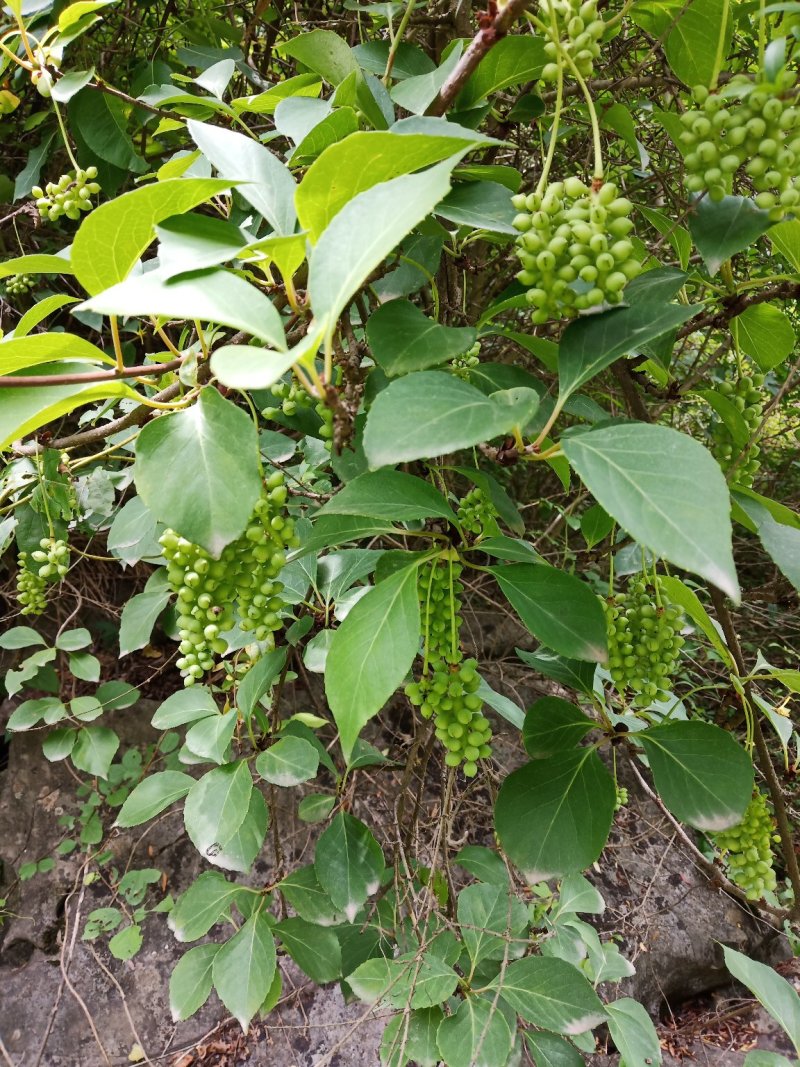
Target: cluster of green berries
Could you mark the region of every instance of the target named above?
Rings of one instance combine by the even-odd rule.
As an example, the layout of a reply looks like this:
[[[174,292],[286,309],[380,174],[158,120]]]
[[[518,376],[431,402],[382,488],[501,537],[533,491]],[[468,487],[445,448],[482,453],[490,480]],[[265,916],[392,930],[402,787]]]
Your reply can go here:
[[[468,381],[470,378],[470,373],[473,368],[479,365],[480,361],[479,357],[481,348],[480,342],[476,342],[466,353],[455,357],[450,361],[449,367],[452,373],[464,380]]]
[[[57,183],[48,183],[44,190],[39,186],[34,186],[32,191],[40,216],[54,222],[64,215],[73,220],[79,219],[82,212],[88,212],[94,207],[90,197],[100,192],[100,185],[95,181],[98,172],[96,167],[90,166],[84,170],[82,169],[62,175]]]
[[[745,891],[748,899],[754,901],[761,900],[766,892],[774,892],[777,884],[773,863],[772,841],[779,841],[779,837],[774,833],[775,828],[773,819],[768,809],[766,799],[760,791],[756,790],[740,823],[732,828],[710,836],[714,844],[721,852],[731,881]]]
[[[608,182],[589,188],[577,177],[550,183],[543,193],[517,194],[511,199],[518,212],[513,224],[521,233],[516,241],[517,253],[523,268],[516,277],[528,289],[527,300],[534,310],[530,318],[534,324],[541,324],[555,318],[570,317],[603,303],[618,304],[627,283],[641,272],[642,265],[628,236],[633,227],[631,201],[619,195],[616,184]]]
[[[570,58],[584,79],[592,76],[594,62],[600,55],[600,41],[605,31],[605,22],[597,15],[598,0],[540,0],[539,9],[541,22],[549,38],[544,45],[545,53],[550,61],[543,68],[541,78],[548,82],[556,82],[558,75],[558,65],[556,61],[559,51]]]
[[[256,641],[271,641],[273,632],[281,628],[280,613],[285,603],[280,595],[284,585],[276,579],[285,564],[287,550],[298,546],[293,521],[286,513],[287,492],[281,472],[270,476],[243,535],[223,549],[219,559],[168,528],[159,540],[167,563],[168,581],[177,598],[180,659],[176,662],[188,687],[216,666],[215,657],[226,654],[229,645],[222,635],[233,628],[238,613],[239,627],[246,632],[252,632]]]
[[[686,185],[690,192],[700,193],[706,189],[711,199],[717,201],[732,191],[734,178],[742,167],[756,192],[756,204],[768,211],[773,221],[779,221],[788,210],[797,210],[800,205],[800,107],[780,95],[795,86],[796,75],[784,70],[778,77],[777,83],[753,82],[745,75],[736,75],[720,93],[712,93],[701,85],[692,90],[698,107],[684,113],[680,118],[684,128],[679,140],[687,150],[685,162],[687,172]]]
[[[16,274],[8,277],[5,284],[6,291],[7,295],[20,297],[26,295],[36,286],[36,280],[35,276],[24,274]]]
[[[462,529],[476,538],[498,534],[497,511],[493,503],[480,488],[476,486],[463,497],[458,505],[457,514]]]
[[[280,381],[270,386],[270,391],[275,398],[280,401],[280,405],[265,408],[262,412],[263,417],[267,419],[273,419],[281,412],[288,417],[294,417],[300,408],[312,408],[320,418],[322,422],[318,432],[325,443],[325,447],[330,451],[332,446],[333,428],[333,413],[330,407],[322,400],[309,394],[301,385],[293,380],[289,381]]]
[[[617,785],[616,789],[615,806],[614,810],[619,811],[629,803],[629,793],[627,788]]]
[[[633,706],[647,707],[654,701],[665,696],[665,690],[674,671],[684,640],[680,633],[683,621],[680,609],[671,603],[662,591],[640,579],[630,583],[627,591],[616,593],[603,602],[606,616],[609,653],[608,668],[617,691],[622,695],[627,688],[634,693]]]
[[[21,614],[38,615],[44,611],[46,604],[46,587],[65,577],[69,569],[70,555],[68,544],[63,540],[50,537],[40,539],[39,549],[29,553],[20,551],[18,559],[19,567],[17,578],[17,600],[21,606]]]
[[[717,387],[718,391],[733,403],[744,419],[750,436],[757,430],[762,420],[764,405],[764,398],[761,391],[765,379],[763,374],[750,375],[742,375],[736,382],[724,381]],[[712,431],[715,456],[723,470],[727,470],[740,455],[741,449],[735,445],[728,428],[721,420],[714,424]],[[760,466],[759,456],[761,451],[757,443],[748,450],[746,459],[736,465],[735,478],[737,483],[746,486],[752,485],[754,477]]]
[[[461,568],[453,552],[443,555],[420,568],[418,585],[425,650],[425,663],[421,679],[406,686],[405,693],[424,718],[434,720],[436,735],[446,749],[445,762],[448,767],[461,767],[466,777],[473,777],[478,773],[477,760],[491,756],[491,725],[482,713],[483,701],[477,693],[480,683],[476,659],[464,659],[456,639],[462,622],[459,612],[463,586],[459,580]]]

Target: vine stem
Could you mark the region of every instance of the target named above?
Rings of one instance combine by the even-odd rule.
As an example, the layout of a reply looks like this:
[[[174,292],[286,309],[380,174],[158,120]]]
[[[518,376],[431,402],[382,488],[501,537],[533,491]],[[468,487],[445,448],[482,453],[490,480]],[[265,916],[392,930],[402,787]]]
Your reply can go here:
[[[73,153],[69,140],[68,134],[58,105],[55,99],[51,97],[51,100],[58,123],[67,154],[75,171],[79,171],[80,167]]]
[[[800,918],[800,870],[794,846],[792,830],[782,791],[766,743],[758,714],[753,712],[752,729],[759,766],[765,778],[774,808],[783,857],[793,892],[794,900],[791,913],[795,919]],[[747,672],[743,654],[732,618],[725,601],[724,593],[715,586],[710,584],[710,595],[727,643],[733,657],[739,676],[747,678]],[[752,707],[751,683],[745,680],[743,686],[746,697]]]
[[[588,85],[568,52],[564,51],[564,57],[572,73],[579,85],[586,101],[592,132],[594,160],[594,169],[593,178],[602,179],[604,175],[600,129],[598,117]],[[558,48],[560,54],[562,49]]]
[[[561,48],[557,53],[557,62],[558,70],[555,107],[550,132],[550,140],[541,175],[536,190],[537,194],[541,193],[546,186],[555,152],[564,96],[564,86],[563,69],[564,63]],[[558,36],[558,29],[554,10],[551,7],[550,16],[554,31]]]
[[[402,17],[397,31],[392,40],[384,74],[382,80],[384,85],[388,86],[398,49],[404,37],[411,16],[416,6],[416,0],[408,0],[406,8]]]
[[[710,86],[713,91],[717,88],[725,51],[725,33],[730,15],[730,0],[723,0],[723,13],[720,36],[719,36]],[[759,50],[761,53],[762,31],[763,22],[760,22],[759,31]],[[764,4],[764,0],[761,0],[761,11],[763,16]],[[763,55],[761,58],[763,64]]]

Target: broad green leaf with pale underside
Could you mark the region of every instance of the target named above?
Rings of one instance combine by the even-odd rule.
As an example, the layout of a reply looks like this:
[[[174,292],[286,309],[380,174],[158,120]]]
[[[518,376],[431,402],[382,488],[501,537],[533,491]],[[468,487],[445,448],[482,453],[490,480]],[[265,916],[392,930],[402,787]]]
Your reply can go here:
[[[728,970],[754,994],[759,1001],[786,1032],[795,1048],[796,1052],[800,1055],[800,998],[792,985],[770,967],[750,959],[732,948],[722,946]]]
[[[686,5],[681,4],[675,13],[680,16],[664,42],[664,49],[670,66],[677,76],[688,86],[709,85],[714,72],[719,38],[724,37],[721,47],[723,57],[727,55],[733,34],[733,20],[730,16],[732,10],[724,0],[692,0]]]
[[[333,330],[336,320],[373,269],[378,266],[405,236],[429,214],[450,189],[450,174],[455,162],[454,158],[417,175],[403,175],[362,192],[347,204],[328,225],[318,240],[310,259],[308,290],[311,308],[318,321],[327,323],[329,333]]]
[[[126,827],[138,825],[150,819],[186,795],[194,784],[194,779],[183,772],[167,770],[150,775],[137,785],[127,797],[115,821],[115,826]]]
[[[188,950],[179,960],[172,973],[169,986],[170,996],[170,1006],[173,1022],[186,1020],[203,1006],[211,992],[213,985],[212,971],[214,959],[220,948],[219,944],[203,944]]]
[[[407,300],[394,300],[380,306],[370,317],[367,324],[367,338],[373,358],[390,378],[439,366],[468,350],[477,339],[477,331],[470,327],[449,327],[430,319],[418,308]]]
[[[694,591],[674,576],[659,575],[659,585],[673,603],[679,606],[702,631],[715,648],[723,660],[733,667],[734,663],[732,656],[723,639]]]
[[[759,209],[752,200],[737,196],[726,196],[722,201],[714,201],[705,196],[697,202],[694,212],[689,216],[689,228],[695,244],[710,274],[716,275],[723,263],[732,256],[748,247],[770,228],[771,222],[768,211]]]
[[[59,274],[70,275],[75,273],[69,259],[59,255],[38,253],[16,257],[0,263],[0,278],[22,273],[32,275],[45,274]]]
[[[342,958],[340,945],[335,933],[299,917],[290,917],[275,925],[275,931],[281,939],[284,948],[301,969],[317,984],[326,984],[341,977],[342,967]]]
[[[578,578],[545,564],[515,563],[491,568],[501,589],[530,632],[554,651],[574,659],[602,662],[607,656],[606,626],[601,606],[595,593]]]
[[[384,858],[381,848],[370,831],[361,821],[346,813],[339,813],[320,837],[315,850],[314,870],[320,886],[325,891],[335,907],[343,912],[351,923],[366,899],[377,891],[384,868]]]
[[[530,956],[511,963],[504,974],[499,975],[491,984],[492,989],[500,989],[501,996],[525,1021],[547,1030],[563,1034],[579,1034],[591,1029],[606,1019],[604,1007],[584,975],[570,964],[560,959]]]
[[[75,767],[91,775],[106,779],[110,765],[119,747],[119,739],[116,733],[108,727],[98,726],[89,726],[80,730],[74,746],[71,751],[71,758]]]
[[[78,361],[93,364],[99,363],[115,366],[114,360],[93,344],[78,336],[67,333],[40,333],[27,336],[12,337],[0,343],[0,375],[10,375],[41,364],[64,360]],[[94,368],[87,366],[82,369],[88,371]]]
[[[636,735],[637,742],[641,742],[649,761],[656,787],[664,803],[677,818],[698,829],[715,832],[729,828],[740,822],[752,794],[754,774],[751,759],[730,733],[715,725],[697,720],[677,722],[651,728]]]
[[[350,48],[344,39],[331,30],[315,29],[296,36],[292,39],[278,46],[277,51],[292,57],[334,86],[338,85],[353,72],[360,73],[358,63]]]
[[[218,871],[204,871],[177,900],[167,919],[167,923],[178,941],[187,942],[196,940],[203,936],[226,915],[236,900],[248,895],[250,891],[229,881]]]
[[[289,736],[281,739],[257,757],[255,766],[259,775],[271,784],[283,787],[295,786],[315,777],[319,764],[319,754],[310,742],[300,737]]]
[[[652,1021],[643,1005],[630,998],[623,998],[606,1005],[609,1031],[616,1047],[620,1053],[622,1063],[627,1067],[647,1067],[660,1064],[662,1059],[660,1041]]]
[[[253,1017],[266,999],[276,971],[276,950],[270,926],[265,916],[259,911],[248,919],[235,935],[220,948],[213,961],[212,970],[214,987],[226,1008],[232,1013],[246,1033]]]
[[[123,280],[148,246],[155,238],[155,225],[162,220],[189,210],[231,187],[231,181],[207,178],[177,178],[141,187],[100,205],[84,218],[72,246],[70,262],[76,278],[91,296]]]
[[[196,756],[220,764],[224,762],[237,722],[237,716],[235,712],[230,712],[224,715],[218,714],[199,720],[187,731],[185,741],[187,748]]]
[[[285,337],[280,317],[272,302],[257,288],[235,274],[223,269],[212,268],[170,279],[155,271],[129,278],[99,293],[79,306],[76,310],[123,316],[154,316],[216,323],[240,330],[280,349],[285,349]]]
[[[526,1032],[525,1037],[533,1056],[536,1067],[584,1067],[585,1061],[575,1047],[564,1038],[543,1031],[534,1033]]]
[[[427,481],[405,473],[391,470],[383,470],[360,475],[349,482],[316,513],[321,516],[359,516],[364,518],[400,521],[438,517],[455,521],[455,515],[441,494]]]
[[[200,853],[206,858],[213,859],[231,840],[239,829],[247,816],[253,787],[251,773],[245,761],[216,768],[206,774],[193,785],[187,796],[184,808],[184,821],[188,835]]]
[[[772,1052],[760,1050],[748,1052],[745,1058],[743,1067],[798,1067],[798,1060],[790,1061],[785,1057],[780,1054]]]
[[[797,335],[790,319],[780,308],[770,303],[749,306],[743,313],[732,320],[731,330],[741,349],[753,358],[762,371],[767,371],[778,365],[791,354],[797,344]]]
[[[707,449],[695,439],[665,426],[635,423],[611,426],[561,440],[565,455],[595,499],[636,540],[667,561],[699,575],[721,588],[736,604],[740,596],[731,547],[730,496],[722,471]]]
[[[356,740],[363,726],[378,713],[404,679],[418,651],[419,639],[419,604],[417,594],[417,565],[396,572],[381,582],[357,602],[333,636],[326,663],[325,685],[328,701],[337,726],[345,759],[349,760]]]
[[[528,754],[533,758],[539,758],[556,754],[564,749],[575,748],[586,734],[596,727],[596,723],[573,704],[558,697],[540,697],[527,712],[523,728],[523,743]]]
[[[432,1008],[412,1010],[409,1014],[403,1013],[396,1014],[389,1020],[383,1033],[380,1052],[382,1067],[403,1067],[410,1062],[422,1067],[437,1067],[440,1061],[440,1055],[436,1040],[438,1029],[444,1019],[444,1015],[440,1007],[436,1006]]]
[[[796,589],[800,590],[800,528],[787,522],[778,521],[778,516],[770,512],[763,497],[759,498],[750,492],[745,493],[734,489],[733,499],[755,525],[763,546],[777,566]]]
[[[473,965],[477,966],[484,960],[502,960],[507,952],[508,938],[516,939],[520,945],[526,940],[525,933],[529,920],[527,910],[523,903],[510,895],[507,882],[502,884],[480,883],[468,886],[458,894],[458,918],[464,943]]]
[[[495,1006],[493,995],[468,995],[461,1003],[456,1013],[443,1020],[438,1029],[437,1038],[438,1048],[448,1067],[492,1067],[506,1063],[510,1054],[516,1033],[516,1018],[513,1010],[499,1000]]]
[[[251,418],[211,387],[205,387],[195,404],[186,410],[155,419],[144,427],[138,439],[135,472],[136,486],[144,502],[157,519],[216,556],[244,531],[261,490],[257,434]]]
[[[523,873],[530,884],[557,876],[583,871],[598,858],[606,842],[612,822],[616,797],[613,779],[595,751],[589,748],[583,748],[536,760],[513,772],[501,785],[495,808],[495,828],[501,844],[508,857]]]
[[[394,959],[377,958],[366,961],[347,976],[348,984],[360,999],[368,1003],[379,1003],[401,1010],[407,1003],[413,1008],[431,1008],[443,1002],[452,994],[458,982],[458,974],[444,962],[430,952],[420,958],[409,953]]]
[[[158,707],[151,720],[152,727],[159,730],[168,730],[218,713],[218,708],[210,690],[204,686],[194,686],[179,690],[172,694]]]
[[[447,454],[494,438],[511,430],[517,421],[515,408],[497,403],[477,389],[453,375],[441,372],[429,371],[407,375],[392,383],[376,398],[368,415],[364,437],[364,450],[372,469],[415,459]]]

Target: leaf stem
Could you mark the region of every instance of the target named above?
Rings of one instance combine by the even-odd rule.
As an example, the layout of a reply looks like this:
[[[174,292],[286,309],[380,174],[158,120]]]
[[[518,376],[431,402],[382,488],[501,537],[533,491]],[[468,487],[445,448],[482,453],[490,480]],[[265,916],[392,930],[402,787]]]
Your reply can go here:
[[[392,39],[389,53],[383,77],[382,79],[384,86],[388,86],[390,80],[393,67],[399,47],[403,39],[411,16],[416,6],[416,0],[408,0],[407,5],[397,30]]]

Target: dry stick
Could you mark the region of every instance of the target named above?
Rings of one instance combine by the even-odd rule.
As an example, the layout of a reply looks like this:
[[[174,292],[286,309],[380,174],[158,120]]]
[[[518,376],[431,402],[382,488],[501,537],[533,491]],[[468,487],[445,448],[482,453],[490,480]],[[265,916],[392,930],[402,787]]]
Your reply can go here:
[[[752,715],[753,731],[759,766],[766,780],[775,811],[776,820],[781,843],[781,849],[794,894],[794,902],[790,913],[795,919],[800,918],[800,870],[794,844],[792,831],[780,783],[777,777],[762,730],[759,715],[754,711]],[[736,630],[722,591],[712,584],[709,588],[712,601],[726,640],[740,676],[745,677],[748,673]],[[746,680],[743,684],[746,699],[752,708],[754,703],[752,697],[752,685]]]
[[[155,374],[162,374],[178,369],[184,361],[183,357],[168,362],[126,367],[119,369],[35,376],[0,376],[0,388],[42,387],[65,384],[113,381],[117,379],[132,378]]]
[[[16,1067],[16,1066],[0,1036],[0,1053],[7,1067]]]
[[[134,1038],[140,1049],[143,1055],[144,1062],[152,1066],[152,1062],[145,1049],[129,1010],[126,996],[122,988],[117,979],[100,958],[92,945],[90,943],[86,946],[93,957],[108,979],[113,983],[120,995],[122,1002],[124,1011]]]
[[[488,25],[484,25],[476,34],[467,50],[461,58],[455,68],[425,112],[429,116],[442,116],[455,100],[478,65],[493,46],[506,36],[512,24],[527,8],[529,0],[508,0],[507,4]]]

